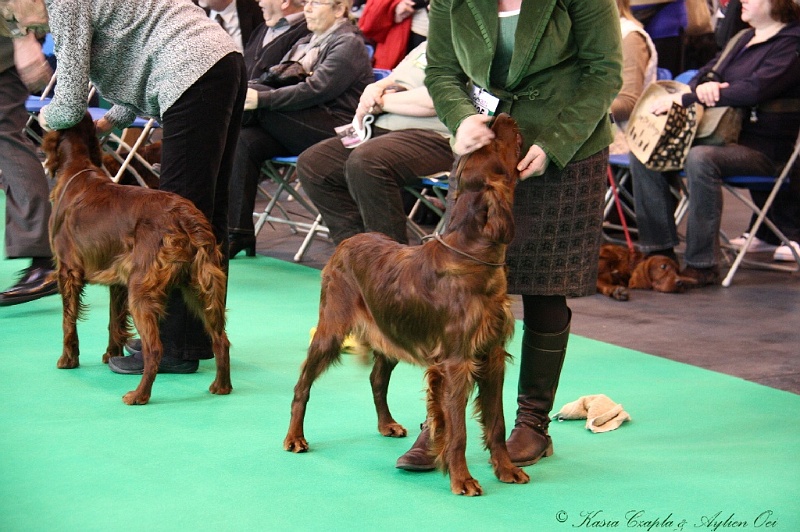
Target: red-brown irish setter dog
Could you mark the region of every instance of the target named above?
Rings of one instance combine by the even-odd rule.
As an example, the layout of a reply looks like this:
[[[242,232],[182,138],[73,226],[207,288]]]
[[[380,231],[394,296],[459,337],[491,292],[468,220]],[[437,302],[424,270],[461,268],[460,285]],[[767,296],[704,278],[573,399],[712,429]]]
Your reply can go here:
[[[695,280],[687,277],[682,277],[679,273],[679,265],[671,258],[657,255],[645,257],[638,251],[631,252],[625,247],[612,244],[604,244],[600,247],[598,270],[597,291],[614,299],[626,302],[629,298],[628,288],[639,289],[651,289],[659,292],[670,293],[683,293],[687,287],[698,284]]]
[[[162,355],[162,346],[158,332],[159,320],[164,316],[167,297],[172,288],[180,289],[186,303],[203,321],[206,330],[212,339],[217,368],[216,377],[209,389],[213,394],[227,394],[231,392],[228,338],[225,331],[226,276],[221,266],[221,256],[208,220],[190,201],[171,193],[114,184],[100,168],[101,153],[92,120],[88,113],[81,122],[69,129],[47,133],[43,142],[47,171],[57,180],[51,195],[53,208],[50,220],[50,242],[55,256],[59,290],[62,296],[64,347],[57,364],[58,368],[76,368],[79,364],[79,346],[76,324],[82,309],[81,296],[85,283],[109,285],[110,305],[109,343],[102,362],[122,354],[122,348],[130,336],[128,319],[130,315],[142,339],[144,373],[137,389],[124,395],[123,400],[128,405],[147,404]]]
[[[290,424],[283,449],[299,453],[309,450],[302,426],[312,382],[339,358],[343,339],[350,333],[373,350],[375,363],[370,377],[381,435],[403,437],[407,430],[394,420],[387,405],[387,390],[392,369],[402,360],[427,367],[428,396],[427,405],[433,453],[440,468],[449,473],[452,492],[472,496],[483,493],[480,484],[470,474],[465,460],[466,434],[465,420],[468,398],[476,383],[480,391],[475,404],[496,477],[506,483],[528,483],[529,475],[511,463],[506,449],[502,391],[507,354],[504,344],[514,330],[504,265],[506,247],[513,237],[512,205],[522,138],[514,121],[507,115],[499,115],[492,124],[497,138],[489,145],[460,160],[457,168],[458,190],[446,233],[419,246],[403,246],[378,233],[359,234],[341,243],[323,270],[318,326],[294,392]]]

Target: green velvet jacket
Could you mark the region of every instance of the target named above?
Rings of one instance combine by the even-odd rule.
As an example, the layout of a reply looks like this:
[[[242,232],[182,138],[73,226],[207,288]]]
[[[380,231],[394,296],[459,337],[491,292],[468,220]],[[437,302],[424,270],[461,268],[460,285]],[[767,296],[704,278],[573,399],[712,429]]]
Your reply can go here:
[[[609,116],[610,105],[621,87],[622,56],[619,17],[614,0],[523,0],[509,73],[505,87],[491,86],[489,79],[498,33],[497,2],[492,0],[433,0],[431,4],[426,75],[426,83],[440,119],[454,133],[464,118],[476,113],[470,98],[470,82],[485,88],[502,100],[496,112],[508,112],[519,122],[525,141],[525,152],[533,144],[539,145],[560,169],[573,160],[581,160],[607,147],[614,138]]]

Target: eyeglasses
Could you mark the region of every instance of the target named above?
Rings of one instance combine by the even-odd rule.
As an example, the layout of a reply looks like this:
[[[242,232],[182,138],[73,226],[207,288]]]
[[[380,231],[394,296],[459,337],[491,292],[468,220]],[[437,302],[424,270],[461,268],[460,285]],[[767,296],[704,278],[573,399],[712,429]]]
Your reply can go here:
[[[316,8],[320,6],[327,5],[334,5],[339,3],[337,2],[325,2],[318,0],[304,0],[300,3],[305,7],[311,6],[312,8]]]

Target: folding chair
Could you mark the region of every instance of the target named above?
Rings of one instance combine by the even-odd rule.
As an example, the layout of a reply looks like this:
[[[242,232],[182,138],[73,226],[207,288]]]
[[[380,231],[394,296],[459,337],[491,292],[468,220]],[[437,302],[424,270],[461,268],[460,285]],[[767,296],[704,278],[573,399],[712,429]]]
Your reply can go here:
[[[616,231],[623,230],[622,225],[608,219],[612,212],[617,212],[617,200],[624,216],[635,221],[634,200],[632,193],[625,186],[632,178],[630,167],[629,154],[609,155],[609,188],[606,193],[605,198],[603,227],[604,231],[604,238],[609,242],[622,244],[626,243],[607,235],[607,230]],[[681,223],[687,211],[689,198],[688,192],[681,176],[677,175],[670,189],[676,201],[674,216],[676,226]],[[627,229],[632,233],[638,232],[634,226]]]
[[[800,256],[797,251],[786,236],[767,216],[777,194],[783,188],[788,187],[790,174],[795,166],[800,150],[800,130],[792,154],[778,176],[735,176],[723,178],[722,186],[751,210],[756,216],[756,220],[748,230],[749,234],[744,245],[736,250],[735,258],[726,276],[722,282],[723,286],[728,287],[740,265],[745,264],[760,268],[781,271],[796,272],[800,271]],[[791,251],[795,261],[794,265],[784,265],[744,258],[748,248],[763,223],[780,239],[782,245],[788,246]],[[765,191],[770,192],[763,206],[759,208],[741,189]],[[722,234],[723,240],[727,241],[727,237]]]
[[[438,216],[439,220],[433,232],[438,233],[444,228],[445,220],[446,195],[449,187],[448,182],[449,173],[444,172],[421,178],[420,186],[410,185],[403,188],[417,199],[409,212],[407,219],[407,225],[412,234],[419,239],[422,240],[428,233],[419,226],[414,220],[415,215],[418,213],[420,208],[428,208]]]
[[[127,170],[143,188],[148,186],[144,178],[131,163],[135,160],[156,176],[160,175],[160,166],[152,164],[138,153],[140,148],[150,141],[153,134],[160,126],[156,120],[152,118],[148,119],[137,117],[133,123],[123,131],[121,136],[111,133],[101,142],[104,152],[112,156],[120,165],[119,170],[111,177],[114,182],[118,183]],[[107,109],[97,108],[89,108],[89,112],[95,120],[104,115]],[[128,138],[133,139],[133,145],[129,142]]]
[[[296,170],[297,156],[289,157],[275,157],[266,161],[262,167],[262,173],[277,185],[277,189],[271,193],[260,184],[258,189],[269,201],[263,211],[252,213],[256,217],[255,228],[255,235],[259,233],[265,223],[279,223],[288,225],[294,233],[305,232],[305,237],[300,247],[294,257],[294,262],[300,262],[306,250],[315,236],[329,234],[328,228],[323,224],[322,217],[314,206],[301,192],[300,184],[296,177]],[[287,201],[294,201],[306,211],[302,213],[295,213],[291,218],[281,202],[281,195],[287,195]],[[311,222],[298,220],[297,217],[313,219]],[[278,209],[280,216],[275,216],[274,211]]]

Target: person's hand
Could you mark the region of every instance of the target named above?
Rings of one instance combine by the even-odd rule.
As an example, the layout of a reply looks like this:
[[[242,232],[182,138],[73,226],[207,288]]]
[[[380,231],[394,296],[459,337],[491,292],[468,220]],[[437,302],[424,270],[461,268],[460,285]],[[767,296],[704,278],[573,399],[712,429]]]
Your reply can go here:
[[[372,83],[365,88],[361,95],[356,114],[362,116],[366,114],[378,114],[381,110],[383,103],[384,88],[376,83]]]
[[[107,134],[113,129],[113,125],[104,117],[102,117],[95,121],[96,132],[98,136],[102,136]]]
[[[720,90],[728,87],[730,83],[721,83],[713,81],[700,84],[696,87],[695,94],[700,102],[707,107],[714,107],[720,99]]]
[[[520,180],[522,181],[532,176],[541,176],[545,171],[549,162],[549,158],[541,147],[533,144],[523,158],[522,158],[518,164],[516,169],[520,171]]]
[[[491,142],[495,136],[494,132],[486,125],[491,121],[492,117],[481,114],[476,114],[465,118],[459,126],[456,132],[453,150],[456,155],[465,155],[477,150]]]
[[[678,105],[682,105],[682,94],[679,93],[672,94],[663,96],[657,99],[651,104],[650,109],[651,112],[656,115],[666,114],[671,108],[673,103],[677,103]]]
[[[43,131],[47,132],[52,131],[52,128],[50,128],[43,113],[40,112],[38,116],[38,121],[39,125]]]
[[[246,94],[244,106],[244,110],[256,110],[258,103],[258,91],[252,88],[248,88]]]
[[[414,9],[414,5],[413,0],[403,0],[395,7],[394,16],[394,22],[397,24],[401,22],[409,17],[413,15]]]

